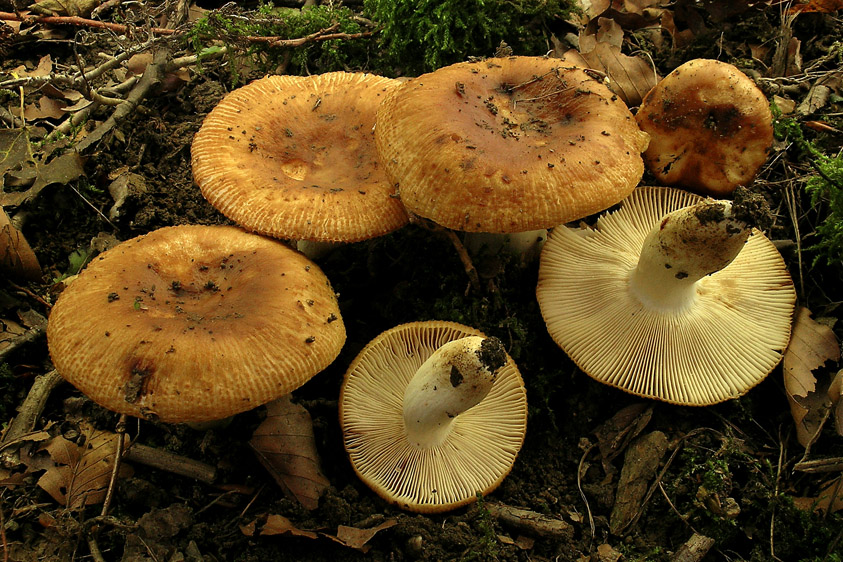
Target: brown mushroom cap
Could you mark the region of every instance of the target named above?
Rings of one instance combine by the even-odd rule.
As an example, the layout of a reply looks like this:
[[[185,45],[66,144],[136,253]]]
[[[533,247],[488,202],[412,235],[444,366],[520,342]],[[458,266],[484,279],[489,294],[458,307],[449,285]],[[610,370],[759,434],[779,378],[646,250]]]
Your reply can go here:
[[[754,229],[729,265],[706,276],[704,272],[693,275],[681,300],[668,282],[672,276],[678,283],[690,275],[670,263],[643,259],[642,246],[667,223],[666,214],[702,201],[701,197],[678,189],[650,187],[637,189],[616,212],[601,215],[594,229],[555,228],[542,250],[536,296],[551,337],[586,374],[599,381],[636,395],[684,405],[708,405],[740,396],[764,379],[780,360],[788,343],[796,293],[783,260],[771,241]],[[644,278],[636,277],[643,261],[648,268]],[[691,254],[685,262],[695,262],[698,256]],[[703,244],[690,235],[687,242]],[[664,274],[665,282],[653,280]]]
[[[408,218],[379,162],[373,138],[376,109],[387,93],[399,85],[398,81],[364,73],[333,72],[314,76],[269,76],[232,91],[207,115],[192,144],[192,164],[195,181],[208,201],[228,217],[249,230],[279,238],[328,242],[354,242],[385,234],[406,225]]]
[[[452,229],[474,232],[507,233],[548,228],[604,210],[629,194],[641,178],[644,168],[640,153],[647,146],[647,135],[640,131],[626,105],[600,81],[582,69],[556,59],[537,57],[507,57],[455,64],[412,79],[395,90],[379,108],[375,137],[382,160],[391,178],[399,184],[400,198],[409,211]]]
[[[297,388],[335,360],[345,340],[345,330],[330,283],[318,267],[303,256],[280,242],[227,226],[180,226],[163,228],[125,242],[101,254],[61,294],[51,312],[47,332],[50,354],[59,373],[95,402],[116,412],[168,422],[193,422],[220,419],[258,406]]]
[[[700,193],[723,197],[731,193],[739,185],[745,185],[752,181],[760,168],[767,161],[767,153],[773,141],[772,116],[767,99],[750,78],[732,65],[714,60],[696,59],[679,66],[656,85],[645,97],[636,115],[639,126],[650,135],[650,143],[643,157],[648,168],[662,184],[686,188]]]
[[[470,336],[483,336],[481,332],[460,324],[438,321],[406,323],[386,331],[370,342],[349,366],[341,392],[339,406],[345,446],[357,475],[384,499],[404,509],[423,513],[444,512],[475,501],[477,493],[487,494],[496,488],[510,471],[523,442],[526,429],[527,402],[525,388],[517,367],[507,354],[504,366],[499,369],[490,391],[482,401],[453,418],[451,429],[444,441],[432,447],[421,447],[409,443],[402,409],[405,390],[416,371],[441,345]]]

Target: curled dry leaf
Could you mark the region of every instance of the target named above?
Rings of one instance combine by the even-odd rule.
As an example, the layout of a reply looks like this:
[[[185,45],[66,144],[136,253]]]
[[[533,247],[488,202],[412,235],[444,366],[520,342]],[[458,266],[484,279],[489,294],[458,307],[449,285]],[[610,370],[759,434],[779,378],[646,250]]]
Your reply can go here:
[[[840,349],[836,337],[830,328],[817,322],[811,318],[811,313],[806,307],[800,307],[796,314],[790,342],[783,356],[783,368],[784,384],[793,417],[796,424],[798,442],[804,446],[808,445],[822,426],[825,412],[830,404],[828,393],[818,388],[818,382],[813,372],[828,361],[836,361],[840,359]]]
[[[0,207],[0,269],[13,277],[34,281],[39,280],[41,276],[41,268],[36,256],[21,232],[12,225],[6,212]]]
[[[319,458],[315,444],[311,418],[306,409],[299,405],[292,403],[288,395],[267,404],[267,417],[255,431],[250,440],[249,444],[260,461],[287,495],[300,502],[305,509],[311,510],[317,508],[320,495],[330,483],[321,471]]]

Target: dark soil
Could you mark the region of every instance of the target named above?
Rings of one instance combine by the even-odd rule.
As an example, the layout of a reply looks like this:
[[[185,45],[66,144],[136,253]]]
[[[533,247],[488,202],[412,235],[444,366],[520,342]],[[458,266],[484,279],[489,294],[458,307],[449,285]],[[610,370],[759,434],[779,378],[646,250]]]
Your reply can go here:
[[[127,433],[140,442],[212,465],[218,470],[213,485],[132,462],[130,475],[118,479],[108,519],[97,519],[101,505],[65,510],[37,485],[39,471],[13,485],[0,483],[0,506],[3,560],[91,560],[90,536],[108,561],[455,560],[556,561],[669,560],[695,532],[715,540],[705,560],[843,560],[843,521],[840,514],[797,508],[793,498],[815,498],[836,473],[809,473],[793,470],[805,451],[796,441],[780,367],[743,398],[706,408],[689,408],[644,401],[596,382],[581,372],[549,338],[536,302],[537,265],[497,254],[478,263],[483,289],[472,288],[450,241],[427,229],[412,225],[385,237],[337,248],[317,261],[337,293],[349,338],[337,361],[292,396],[310,412],[323,471],[331,484],[314,510],[308,512],[282,491],[249,449],[248,440],[265,415],[263,408],[237,415],[228,426],[206,430],[130,419]],[[345,369],[361,348],[377,334],[400,323],[427,319],[451,320],[470,325],[500,339],[523,373],[529,400],[528,434],[513,470],[494,493],[469,507],[433,517],[404,512],[387,504],[357,479],[344,451],[336,403]],[[83,178],[47,187],[27,206],[24,232],[43,266],[43,281],[24,285],[5,278],[0,281],[0,318],[13,319],[30,308],[46,316],[77,251],[93,255],[92,239],[110,235],[121,241],[163,226],[182,224],[224,224],[229,222],[205,201],[191,177],[190,142],[208,112],[232,86],[228,66],[209,62],[176,89],[148,96],[131,116],[86,154]],[[788,213],[786,195],[795,175],[811,173],[799,155],[779,143],[752,190],[765,196],[777,219],[768,234],[779,242],[796,281],[801,301],[842,335],[839,304],[843,301],[843,268],[797,252],[795,224],[807,240],[825,209],[815,208],[796,182],[796,224]],[[655,457],[657,472],[646,479],[646,496],[636,502],[624,529],[610,527],[621,467],[637,461],[624,454],[631,440],[663,434],[665,446]],[[44,337],[13,350],[0,361],[0,409],[4,422],[11,419],[35,378],[51,369]],[[119,419],[65,384],[52,392],[37,426],[72,439],[83,421],[113,432]],[[775,37],[780,24],[778,7],[708,23],[726,30],[724,60],[743,57],[750,40],[741,27],[756,22],[759,43]],[[69,68],[76,66],[70,41],[38,40],[10,45],[0,75],[21,64],[35,65],[46,53]],[[839,19],[821,13],[800,17],[793,33],[802,40],[804,65],[828,53],[821,37],[843,37]],[[491,501],[567,521],[572,532],[550,537],[492,516]],[[115,220],[104,220],[114,202],[107,189],[112,172],[124,167],[137,174],[140,187],[131,192]],[[685,50],[654,53],[662,74],[691,57],[719,55],[713,43],[702,35]],[[332,540],[341,525],[368,529],[391,519],[396,523],[376,533],[361,552]],[[295,533],[252,537],[243,530],[252,522],[260,530],[268,515],[283,515],[299,530],[317,531],[315,538]],[[810,450],[810,458],[843,458],[843,441],[829,421]],[[839,96],[810,118],[841,125]],[[841,148],[840,134],[807,132],[833,154]],[[629,417],[611,432],[605,424],[625,407]],[[79,44],[91,61],[99,47]],[[835,365],[817,371],[826,378]]]

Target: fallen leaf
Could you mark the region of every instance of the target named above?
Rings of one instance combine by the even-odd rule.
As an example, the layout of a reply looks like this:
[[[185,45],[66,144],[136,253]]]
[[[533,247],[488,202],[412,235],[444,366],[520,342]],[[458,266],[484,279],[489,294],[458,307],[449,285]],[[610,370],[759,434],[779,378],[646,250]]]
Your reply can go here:
[[[50,16],[58,15],[61,16],[74,16],[86,18],[91,15],[94,9],[101,4],[100,0],[39,0],[28,7],[35,13]]]
[[[254,536],[256,532],[262,536],[269,536],[287,534],[314,539],[318,538],[318,534],[313,531],[298,529],[290,520],[283,516],[275,514],[268,514],[261,526],[260,531],[256,531],[259,519],[254,520],[248,524],[240,527],[242,534],[249,536]]]
[[[811,313],[806,307],[800,307],[796,314],[790,342],[783,356],[783,367],[784,385],[791,408],[792,416],[796,424],[797,438],[800,444],[807,446],[821,427],[824,411],[829,405],[829,400],[826,392],[819,392],[818,382],[813,372],[828,361],[836,361],[840,359],[840,350],[836,337],[830,328],[817,322],[811,318]]]
[[[267,417],[255,431],[250,440],[249,444],[261,462],[288,496],[299,501],[305,509],[311,510],[317,508],[320,495],[330,483],[321,471],[319,458],[314,439],[311,418],[306,409],[299,405],[292,403],[288,395],[267,404]]]
[[[583,30],[579,39],[579,51],[569,49],[561,58],[603,73],[607,76],[609,88],[630,106],[638,106],[645,94],[659,81],[659,77],[650,63],[640,58],[626,55],[620,51],[623,38],[623,31],[619,24],[610,18],[597,18],[597,29],[593,34]]]
[[[29,159],[29,142],[28,137],[25,131],[21,129],[0,129],[0,187],[4,185],[3,177],[8,171],[16,168]]]
[[[26,191],[10,192],[0,194],[0,206],[17,206],[29,201],[36,197],[44,187],[54,184],[60,184],[65,185],[83,175],[84,171],[82,158],[78,152],[74,150],[69,151],[54,158],[45,164],[36,161],[30,163],[30,170],[34,175],[34,182]]]
[[[29,71],[26,66],[22,65],[15,68],[11,71],[11,73],[20,77],[41,77],[49,75],[53,69],[53,62],[50,55],[45,55],[39,59],[39,62],[35,69]]]
[[[82,432],[85,437],[85,444],[81,446],[60,436],[50,441],[45,448],[55,465],[44,472],[37,484],[53,497],[59,503],[73,509],[100,503],[104,500],[110,480],[113,467],[118,435],[114,433],[98,430],[90,426],[82,426]]]
[[[21,232],[12,225],[6,212],[0,206],[0,270],[11,276],[32,281],[38,281],[41,277],[42,271],[37,258],[30,246]]]
[[[46,118],[59,119],[65,117],[66,113],[62,110],[68,105],[65,101],[52,98],[48,96],[41,96],[36,105],[35,103],[26,105],[24,109],[24,116],[27,121],[33,121]],[[20,111],[12,111],[15,115],[19,116]]]
[[[363,529],[347,526],[339,525],[336,536],[324,533],[322,535],[343,545],[365,553],[372,547],[366,544],[376,534],[382,530],[393,526],[397,523],[397,519],[389,519],[374,527]]]
[[[825,13],[830,14],[839,10],[843,9],[843,0],[809,0],[804,3],[794,3],[786,10],[789,15],[801,13]]]
[[[794,506],[804,511],[820,511],[825,512],[829,511],[834,512],[843,509],[843,474],[834,478],[829,482],[822,486],[817,497],[797,497],[793,498]]]

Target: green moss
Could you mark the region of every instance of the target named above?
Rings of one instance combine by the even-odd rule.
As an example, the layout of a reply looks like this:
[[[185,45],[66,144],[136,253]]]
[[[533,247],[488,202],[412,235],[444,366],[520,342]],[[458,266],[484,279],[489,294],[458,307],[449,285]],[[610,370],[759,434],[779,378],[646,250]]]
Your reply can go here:
[[[517,54],[544,54],[547,49],[546,36],[540,29],[547,20],[563,16],[573,10],[568,0],[514,0],[510,1],[494,0],[364,0],[366,14],[382,27],[379,40],[388,61],[400,67],[405,74],[429,71],[474,56],[490,56],[502,39],[512,46]]]
[[[815,229],[820,241],[808,247],[807,251],[814,253],[814,264],[822,260],[828,264],[843,263],[843,154],[839,153],[835,156],[828,156],[822,153],[812,141],[807,139],[800,124],[794,119],[782,116],[781,111],[773,103],[771,107],[774,117],[774,135],[778,140],[791,142],[798,158],[807,161],[814,173],[805,184],[805,190],[810,197],[812,206],[817,207],[822,206],[824,210],[821,222]]]
[[[299,47],[288,48],[274,47],[267,42],[250,39],[256,37],[271,37],[281,39],[297,39],[331,28],[331,33],[357,34],[367,31],[355,19],[355,14],[348,8],[332,4],[315,6],[304,10],[288,8],[277,8],[271,3],[261,3],[256,11],[244,12],[234,8],[211,11],[195,22],[186,36],[186,40],[198,54],[210,54],[216,50],[220,42],[228,48],[226,55],[231,63],[232,78],[235,84],[241,81],[237,69],[247,62],[262,72],[270,72],[282,66],[288,74],[319,73],[361,67],[368,58],[367,46],[370,40],[361,38],[348,40],[336,39],[309,43]]]

